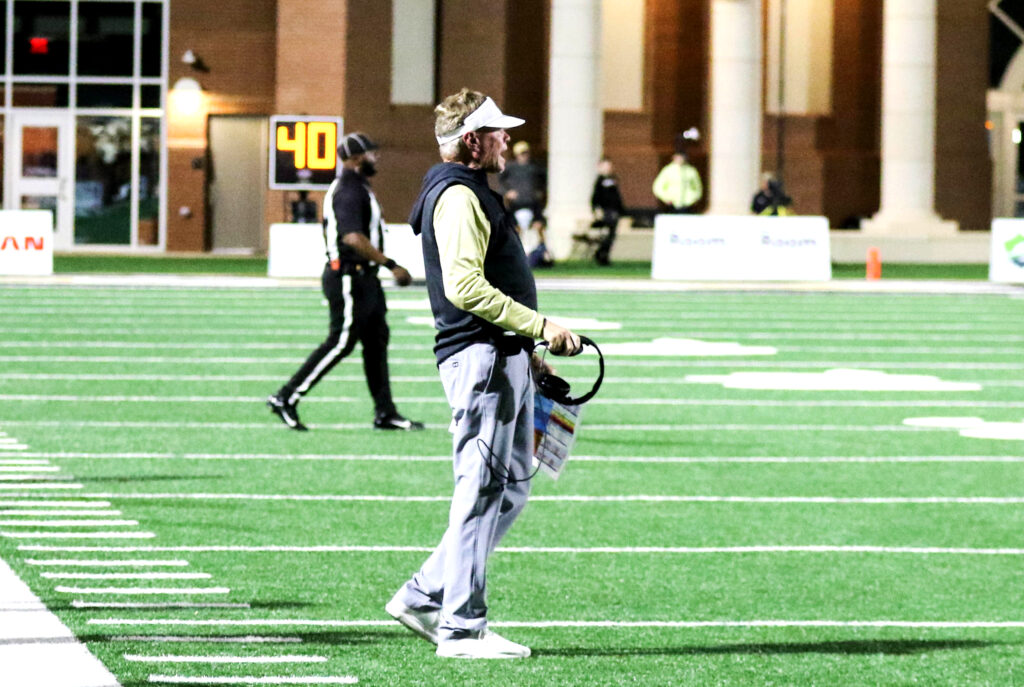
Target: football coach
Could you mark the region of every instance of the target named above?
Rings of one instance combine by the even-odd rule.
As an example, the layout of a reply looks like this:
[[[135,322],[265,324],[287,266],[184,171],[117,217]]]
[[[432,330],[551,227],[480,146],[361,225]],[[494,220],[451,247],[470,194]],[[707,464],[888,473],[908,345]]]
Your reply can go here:
[[[503,171],[509,138],[506,129],[524,124],[523,119],[504,115],[492,99],[478,92],[465,89],[446,98],[435,110],[435,135],[443,162],[428,170],[409,222],[421,236],[428,292],[437,331],[434,349],[441,379],[452,413],[455,485],[446,534],[422,567],[386,605],[387,612],[420,636],[437,644],[437,656],[457,658],[520,658],[530,656],[530,650],[487,629],[486,570],[488,558],[527,502],[533,455],[533,386],[530,363],[535,339],[544,338],[553,354],[570,355],[580,351],[580,337],[537,312],[536,286],[512,216],[506,212],[501,196],[489,188],[487,174]]]

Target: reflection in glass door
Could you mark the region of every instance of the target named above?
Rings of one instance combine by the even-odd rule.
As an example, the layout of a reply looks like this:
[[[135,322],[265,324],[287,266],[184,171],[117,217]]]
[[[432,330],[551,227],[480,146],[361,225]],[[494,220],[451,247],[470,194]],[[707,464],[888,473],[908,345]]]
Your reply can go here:
[[[71,203],[70,124],[66,113],[34,111],[30,113],[16,112],[12,115],[12,134],[9,157],[11,180],[9,206],[19,209],[39,209],[50,210],[54,216],[55,246],[66,247],[70,245],[71,231]]]

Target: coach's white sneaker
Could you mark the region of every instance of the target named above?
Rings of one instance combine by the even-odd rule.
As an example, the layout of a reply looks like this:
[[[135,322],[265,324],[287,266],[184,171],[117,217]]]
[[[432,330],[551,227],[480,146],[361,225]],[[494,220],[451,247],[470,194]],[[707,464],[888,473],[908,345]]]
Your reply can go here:
[[[418,611],[410,608],[397,598],[394,598],[385,605],[386,612],[407,628],[420,637],[434,644],[438,644],[439,611]]]
[[[489,630],[484,630],[479,637],[448,640],[439,642],[436,651],[436,656],[451,658],[484,659],[501,659],[524,658],[528,657],[532,654],[529,648],[506,639]]]

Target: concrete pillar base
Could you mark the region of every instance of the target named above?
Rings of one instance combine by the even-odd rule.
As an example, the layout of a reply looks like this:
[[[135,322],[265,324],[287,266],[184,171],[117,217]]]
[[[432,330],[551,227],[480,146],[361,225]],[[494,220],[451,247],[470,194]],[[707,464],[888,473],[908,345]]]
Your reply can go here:
[[[574,212],[565,210],[549,212],[546,239],[548,249],[556,260],[566,260],[571,256],[573,247],[573,235],[585,232],[592,222],[592,215],[588,207],[585,211]]]
[[[874,217],[861,222],[861,233],[866,236],[917,238],[945,238],[957,236],[959,230],[959,224],[955,221],[945,220],[937,215],[930,213],[907,215],[897,215],[880,213]]]

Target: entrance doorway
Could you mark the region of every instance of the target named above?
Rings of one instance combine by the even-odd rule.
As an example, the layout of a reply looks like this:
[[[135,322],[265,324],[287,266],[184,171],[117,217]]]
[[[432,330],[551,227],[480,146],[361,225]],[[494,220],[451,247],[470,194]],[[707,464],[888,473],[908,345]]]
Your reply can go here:
[[[268,122],[267,117],[216,115],[208,118],[208,140],[210,161],[208,194],[210,236],[209,247],[214,252],[242,254],[264,254],[267,247],[267,232],[264,216],[268,178]]]
[[[7,207],[13,209],[41,209],[51,211],[54,219],[54,246],[58,249],[66,249],[72,245],[72,219],[74,198],[72,152],[72,128],[69,114],[65,111],[15,111],[11,112],[10,138],[7,142],[5,157],[9,161],[6,188]]]

